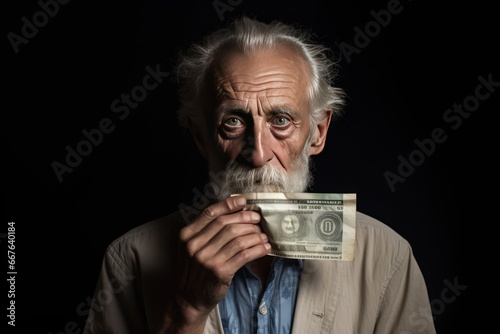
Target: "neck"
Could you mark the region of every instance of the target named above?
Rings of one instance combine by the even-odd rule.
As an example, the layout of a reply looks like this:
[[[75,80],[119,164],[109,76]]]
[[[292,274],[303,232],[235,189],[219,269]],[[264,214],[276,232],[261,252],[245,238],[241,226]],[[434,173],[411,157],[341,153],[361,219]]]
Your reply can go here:
[[[269,274],[274,257],[270,256],[265,256],[263,257],[255,260],[249,263],[248,263],[247,267],[250,269],[252,273],[258,277],[261,281],[263,285],[265,285]]]

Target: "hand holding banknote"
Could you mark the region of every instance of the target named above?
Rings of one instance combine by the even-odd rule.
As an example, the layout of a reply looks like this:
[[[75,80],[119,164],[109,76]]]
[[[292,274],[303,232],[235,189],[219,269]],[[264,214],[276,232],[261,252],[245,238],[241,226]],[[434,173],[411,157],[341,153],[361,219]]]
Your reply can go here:
[[[355,235],[356,194],[298,193],[247,193],[242,195],[247,199],[246,210],[252,210],[260,212],[262,216],[261,224],[263,231],[267,234],[272,247],[270,255],[289,258],[353,261],[354,257]]]

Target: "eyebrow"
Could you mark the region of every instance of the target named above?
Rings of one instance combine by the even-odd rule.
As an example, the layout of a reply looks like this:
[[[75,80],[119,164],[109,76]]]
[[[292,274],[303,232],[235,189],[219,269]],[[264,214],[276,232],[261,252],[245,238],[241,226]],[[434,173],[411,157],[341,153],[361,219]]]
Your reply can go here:
[[[295,119],[297,114],[297,112],[291,108],[290,108],[286,106],[276,106],[271,109],[266,111],[265,114],[271,116],[276,116],[285,114],[286,115],[293,119]],[[234,114],[239,115],[246,118],[251,111],[249,109],[234,107],[235,108],[231,108],[223,109],[219,116],[223,117],[229,114]]]
[[[297,112],[294,110],[286,106],[276,106],[278,107],[273,107],[268,113],[274,116],[285,114],[289,116],[290,118],[295,119],[296,117]]]

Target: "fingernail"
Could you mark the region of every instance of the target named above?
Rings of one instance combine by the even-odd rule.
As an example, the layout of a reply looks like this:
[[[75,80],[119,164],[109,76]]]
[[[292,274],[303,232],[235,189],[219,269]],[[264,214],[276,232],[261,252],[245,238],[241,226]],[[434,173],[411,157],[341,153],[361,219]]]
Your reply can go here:
[[[246,199],[243,197],[238,197],[236,200],[236,204],[239,206],[243,206],[246,205]]]
[[[268,241],[268,237],[265,233],[261,233],[261,237],[264,242],[267,242]]]
[[[269,243],[265,243],[264,245],[265,247],[268,251],[271,250],[271,245]]]
[[[260,215],[256,212],[252,211],[251,214],[251,216],[252,220],[257,221],[259,221],[261,219]]]

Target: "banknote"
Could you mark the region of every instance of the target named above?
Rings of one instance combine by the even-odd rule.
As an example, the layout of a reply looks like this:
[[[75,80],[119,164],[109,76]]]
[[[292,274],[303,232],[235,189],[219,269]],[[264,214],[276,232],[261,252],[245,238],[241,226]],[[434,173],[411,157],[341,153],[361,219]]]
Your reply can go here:
[[[356,194],[350,193],[345,194],[339,193],[246,193],[233,195],[243,195],[247,200],[247,205],[245,209],[260,212],[263,217],[261,223],[263,230],[268,236],[272,247],[270,255],[288,258],[353,261],[354,257],[356,220]]]

